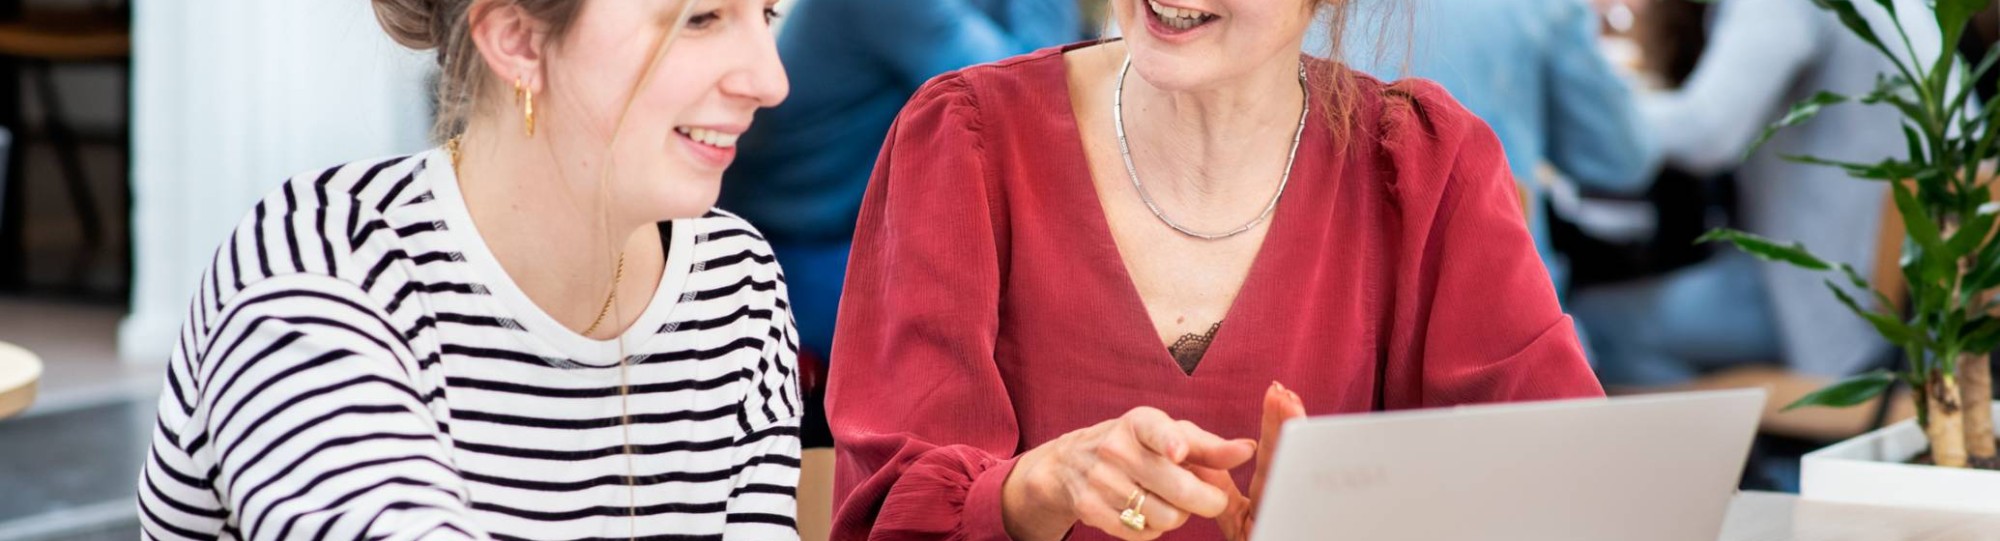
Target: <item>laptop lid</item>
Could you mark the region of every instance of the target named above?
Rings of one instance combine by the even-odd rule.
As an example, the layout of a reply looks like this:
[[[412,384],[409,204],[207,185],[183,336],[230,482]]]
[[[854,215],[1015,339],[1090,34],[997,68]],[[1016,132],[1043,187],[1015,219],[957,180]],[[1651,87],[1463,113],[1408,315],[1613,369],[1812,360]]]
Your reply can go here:
[[[1716,539],[1738,482],[1767,396],[1763,389],[1754,389],[1495,405],[1292,420],[1283,430],[1252,537],[1256,541],[1333,539],[1410,540],[1467,539],[1541,541],[1577,540],[1684,541]]]

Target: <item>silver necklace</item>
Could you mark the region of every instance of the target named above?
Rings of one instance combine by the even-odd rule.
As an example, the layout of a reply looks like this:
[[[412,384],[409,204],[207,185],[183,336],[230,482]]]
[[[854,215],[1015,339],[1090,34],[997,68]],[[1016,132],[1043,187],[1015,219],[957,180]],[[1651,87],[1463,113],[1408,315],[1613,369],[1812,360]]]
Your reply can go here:
[[[1307,74],[1303,63],[1299,69],[1299,76],[1302,92],[1308,96],[1302,103],[1302,110],[1280,185],[1265,208],[1257,217],[1234,229],[1223,233],[1206,233],[1193,230],[1178,223],[1166,215],[1146,189],[1136,171],[1130,151],[1122,114],[1122,100],[1126,79],[1131,67],[1131,59],[1129,55],[1125,58],[1118,77],[1114,94],[1114,119],[1119,148],[1126,170],[1135,189],[1144,203],[1157,218],[1171,228],[1184,235],[1205,240],[1220,240],[1236,236],[1254,229],[1272,215],[1287,185],[1309,114],[1309,92],[1307,88]]]

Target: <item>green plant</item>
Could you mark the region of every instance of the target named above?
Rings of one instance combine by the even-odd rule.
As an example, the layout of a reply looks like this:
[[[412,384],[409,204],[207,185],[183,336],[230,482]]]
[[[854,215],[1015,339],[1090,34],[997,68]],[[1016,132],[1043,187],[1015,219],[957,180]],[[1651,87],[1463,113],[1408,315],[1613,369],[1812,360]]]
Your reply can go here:
[[[1894,63],[1897,71],[1879,75],[1874,90],[1862,97],[1823,92],[1797,104],[1757,140],[1758,146],[1779,130],[1807,122],[1826,108],[1850,103],[1892,107],[1901,112],[1908,156],[1874,163],[1851,163],[1809,156],[1785,156],[1789,160],[1840,168],[1854,178],[1885,183],[1907,231],[1900,266],[1910,303],[1905,311],[1848,264],[1827,262],[1796,243],[1784,243],[1733,230],[1716,230],[1702,241],[1727,241],[1755,256],[1829,274],[1825,282],[1833,295],[1907,355],[1909,368],[1899,373],[1876,371],[1853,376],[1798,400],[1786,409],[1810,406],[1848,407],[1874,399],[1899,381],[1908,384],[1917,403],[1918,418],[1931,442],[1934,463],[1942,466],[1993,465],[1995,452],[1991,414],[1992,389],[1988,357],[2000,342],[2000,306],[1989,293],[2000,285],[2000,244],[1993,235],[2000,208],[1994,201],[1992,183],[1980,167],[1995,155],[2000,133],[2000,100],[1976,103],[1975,83],[2000,60],[2000,47],[1973,65],[1951,53],[1974,15],[1987,9],[1992,0],[1931,0],[1928,14],[1941,29],[1940,58],[1924,61],[1903,25],[1905,18],[1920,16],[1897,9],[1895,0],[1871,0],[1890,14],[1895,34],[1879,33],[1861,14],[1855,0],[1812,0],[1818,7],[1835,15],[1846,29]],[[1866,306],[1856,296],[1874,300]]]

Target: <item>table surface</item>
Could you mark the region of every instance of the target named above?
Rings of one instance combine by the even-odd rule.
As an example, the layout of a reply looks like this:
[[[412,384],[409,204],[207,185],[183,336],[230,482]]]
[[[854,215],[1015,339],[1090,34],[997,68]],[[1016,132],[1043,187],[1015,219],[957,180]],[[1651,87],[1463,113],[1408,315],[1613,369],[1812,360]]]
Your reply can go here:
[[[42,371],[41,361],[36,356],[22,348],[0,341],[0,420],[22,412],[33,401]]]
[[[1864,506],[1805,501],[1793,495],[1758,492],[1746,492],[1738,495],[1732,503],[1721,541],[2000,541],[2000,514],[1983,514]]]

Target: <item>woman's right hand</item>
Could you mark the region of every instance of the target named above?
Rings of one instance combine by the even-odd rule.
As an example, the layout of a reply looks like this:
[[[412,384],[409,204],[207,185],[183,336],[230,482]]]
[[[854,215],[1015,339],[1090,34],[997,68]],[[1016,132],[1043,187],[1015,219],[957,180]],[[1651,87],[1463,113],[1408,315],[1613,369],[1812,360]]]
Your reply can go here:
[[[1009,536],[1020,541],[1058,540],[1078,522],[1128,541],[1149,541],[1180,527],[1192,516],[1213,518],[1242,503],[1231,501],[1235,496],[1196,475],[1196,470],[1230,471],[1256,456],[1256,443],[1250,440],[1227,440],[1206,431],[1189,422],[1176,420],[1157,409],[1141,406],[1115,419],[1074,431],[1022,454],[1003,487],[1003,519]],[[1146,497],[1139,511],[1145,518],[1144,530],[1130,529],[1119,516],[1139,493]]]

